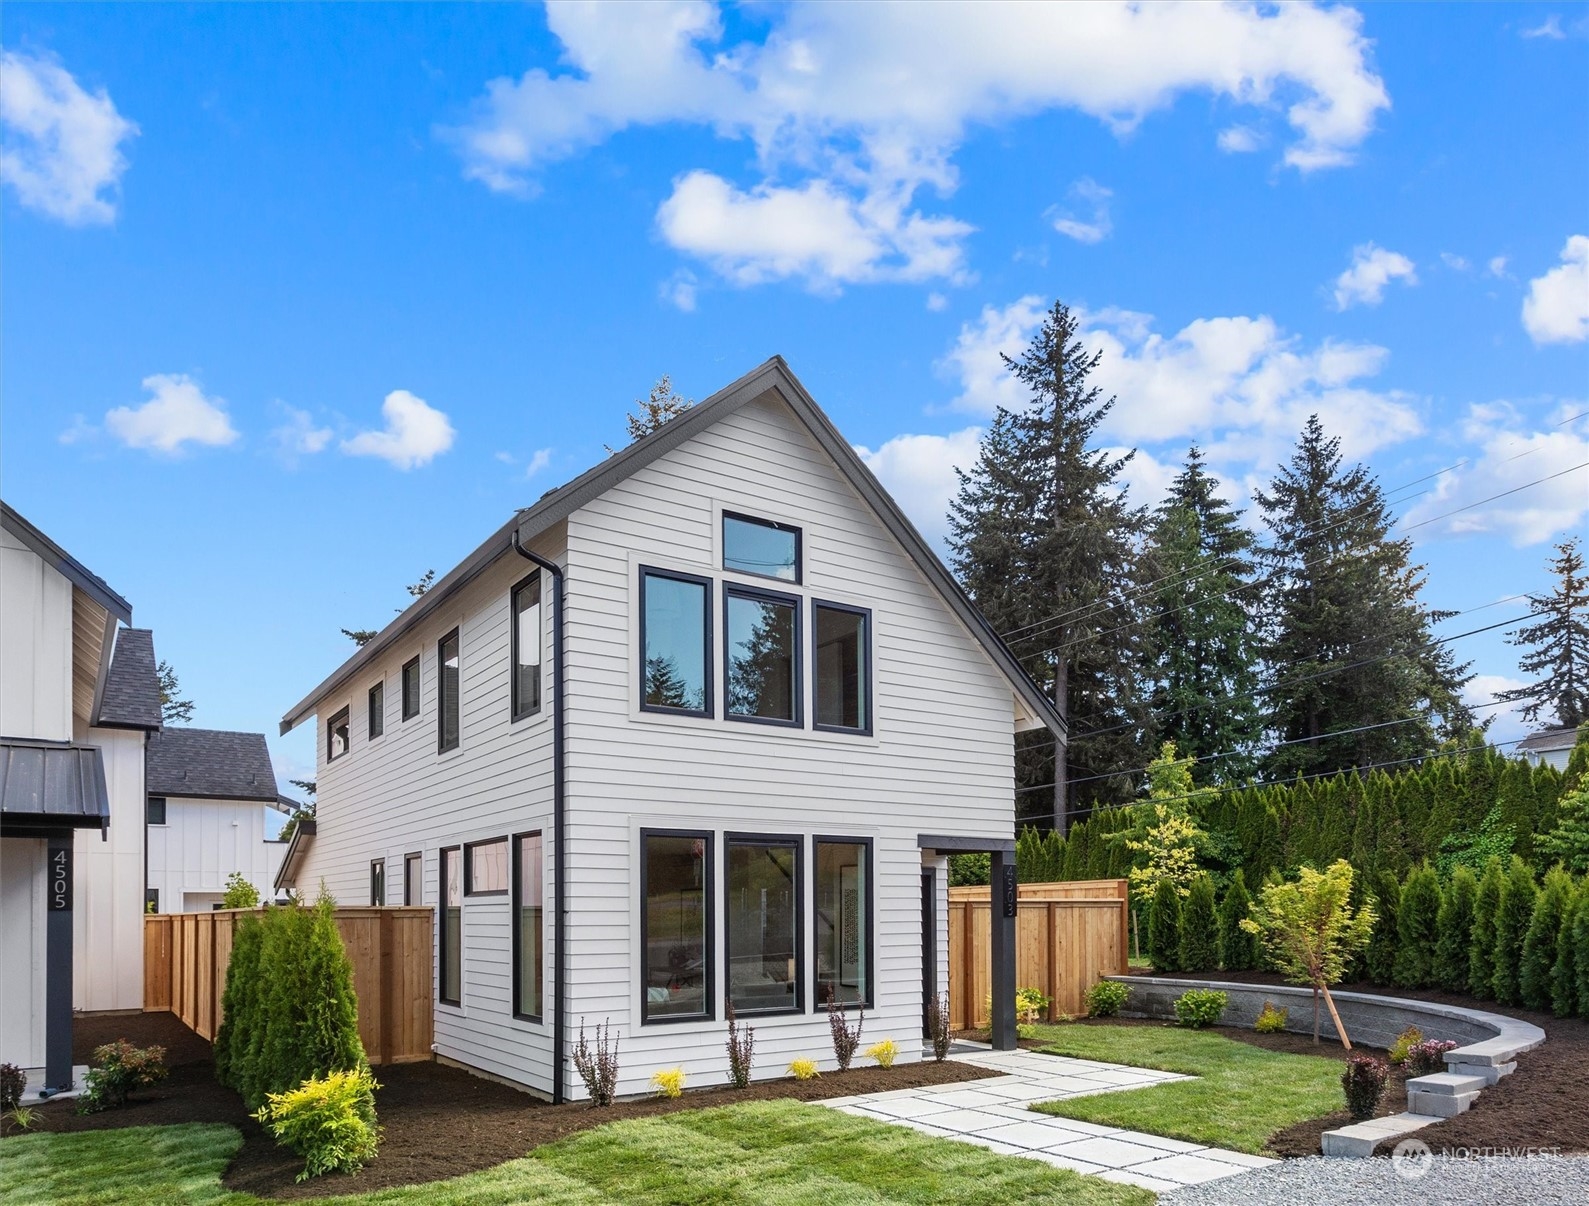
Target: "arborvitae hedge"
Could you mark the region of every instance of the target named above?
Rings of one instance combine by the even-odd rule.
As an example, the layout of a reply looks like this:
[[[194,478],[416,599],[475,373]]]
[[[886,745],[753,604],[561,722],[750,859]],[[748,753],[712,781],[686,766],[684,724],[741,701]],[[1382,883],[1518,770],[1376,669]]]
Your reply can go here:
[[[1507,880],[1501,859],[1492,858],[1486,865],[1476,894],[1470,953],[1468,992],[1477,998],[1487,1000],[1494,998],[1495,950],[1496,922]]]
[[[1420,988],[1434,985],[1441,899],[1440,882],[1432,868],[1425,863],[1410,873],[1401,891],[1397,907],[1397,945],[1393,965],[1393,981],[1397,986]]]
[[[1179,962],[1181,971],[1205,971],[1218,968],[1218,945],[1215,891],[1211,877],[1204,873],[1194,881],[1181,912],[1180,925]]]
[[[238,1090],[250,1075],[246,1067],[248,1048],[247,1040],[239,1041],[238,1036],[247,1034],[257,1015],[257,1003],[260,992],[259,960],[264,936],[264,924],[259,916],[241,914],[236,920],[222,1001],[222,1019],[213,1044],[217,1081]]]
[[[1252,970],[1258,966],[1257,938],[1240,928],[1239,922],[1248,916],[1251,900],[1246,888],[1244,872],[1238,867],[1220,905],[1218,921],[1218,949],[1220,966],[1227,970]]]
[[[1470,867],[1457,867],[1443,894],[1437,921],[1439,936],[1436,947],[1435,984],[1452,992],[1467,992],[1470,978],[1470,959],[1475,905],[1478,892],[1478,878]]]
[[[1589,878],[1585,878],[1567,899],[1558,936],[1557,961],[1552,970],[1551,985],[1552,1012],[1563,1018],[1580,1011],[1589,1016],[1589,998],[1579,1001],[1578,987],[1577,952],[1574,937],[1578,916],[1589,910]]]
[[[1570,875],[1558,867],[1553,869],[1545,875],[1543,887],[1536,900],[1522,946],[1519,971],[1519,992],[1522,1003],[1529,1008],[1544,1011],[1552,1009],[1552,976],[1557,959],[1559,937],[1566,908],[1573,895],[1574,886]]]
[[[1577,1011],[1580,1016],[1589,1017],[1589,880],[1586,880],[1579,893],[1580,899],[1574,915],[1571,937],[1574,953]]]
[[[1161,879],[1150,904],[1148,923],[1148,955],[1155,972],[1168,972],[1179,970],[1179,959],[1181,908],[1180,896],[1169,879]]]
[[[1532,873],[1522,860],[1514,856],[1502,892],[1495,922],[1494,997],[1501,1004],[1516,1005],[1521,1003],[1521,963],[1524,940],[1531,921],[1538,890]]]
[[[1383,984],[1392,983],[1399,935],[1398,907],[1400,896],[1400,885],[1394,873],[1387,870],[1379,873],[1373,890],[1376,918],[1366,953],[1367,974],[1372,981]]]

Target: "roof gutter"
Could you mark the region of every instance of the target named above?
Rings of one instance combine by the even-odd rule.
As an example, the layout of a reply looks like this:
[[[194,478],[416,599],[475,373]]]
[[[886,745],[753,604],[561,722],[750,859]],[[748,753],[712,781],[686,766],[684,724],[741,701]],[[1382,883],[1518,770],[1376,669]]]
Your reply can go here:
[[[520,555],[551,575],[553,579],[553,803],[554,927],[553,1070],[552,1104],[557,1105],[564,1102],[565,1000],[565,977],[567,965],[565,887],[566,882],[565,801],[566,796],[565,751],[564,626],[565,581],[564,572],[555,562],[525,548],[516,525],[513,534],[513,548]]]

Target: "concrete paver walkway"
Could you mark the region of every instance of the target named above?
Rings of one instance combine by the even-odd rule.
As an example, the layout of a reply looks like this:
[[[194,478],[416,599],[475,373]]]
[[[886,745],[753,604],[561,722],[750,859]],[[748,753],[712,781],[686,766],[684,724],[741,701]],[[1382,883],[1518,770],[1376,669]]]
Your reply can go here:
[[[929,1134],[978,1145],[1003,1154],[1032,1158],[1060,1167],[1161,1192],[1202,1183],[1277,1163],[1272,1159],[1030,1111],[1029,1104],[1186,1079],[1183,1075],[1024,1051],[999,1052],[957,1043],[950,1058],[1002,1073],[983,1080],[830,1099],[820,1103],[849,1113],[905,1126]]]

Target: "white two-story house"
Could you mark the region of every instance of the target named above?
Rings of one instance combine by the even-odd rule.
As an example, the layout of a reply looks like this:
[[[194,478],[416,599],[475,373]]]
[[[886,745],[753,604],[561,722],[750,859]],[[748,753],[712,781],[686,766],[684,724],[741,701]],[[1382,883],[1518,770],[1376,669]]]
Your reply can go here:
[[[997,884],[993,949],[996,1042],[1014,1045],[1013,743],[1018,730],[1047,726],[1063,742],[1063,722],[967,601],[946,569],[781,361],[774,359],[512,518],[284,716],[283,733],[313,717],[318,729],[318,817],[297,830],[277,883],[313,896],[323,882],[339,901],[435,907],[434,1037],[437,1055],[559,1099],[583,1094],[568,1057],[578,1031],[607,1021],[621,1040],[621,1093],[643,1092],[653,1070],[682,1064],[696,1085],[723,1083],[726,1009],[756,1027],[756,1076],[779,1076],[796,1056],[833,1061],[824,1003],[866,1008],[865,1041],[894,1037],[906,1061],[919,1057],[925,997],[944,988],[946,854],[990,850]]]

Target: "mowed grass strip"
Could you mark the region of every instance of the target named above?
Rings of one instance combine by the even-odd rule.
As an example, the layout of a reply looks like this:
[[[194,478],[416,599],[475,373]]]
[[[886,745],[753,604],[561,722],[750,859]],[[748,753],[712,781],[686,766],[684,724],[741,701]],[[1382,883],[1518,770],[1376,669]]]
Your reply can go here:
[[[1033,1105],[1039,1112],[1261,1155],[1269,1136],[1290,1125],[1342,1108],[1341,1062],[1324,1057],[1273,1052],[1213,1033],[1165,1026],[1039,1026],[1029,1031],[1044,1053],[1182,1073],[1200,1078]]]
[[[622,1122],[586,1131],[489,1170],[440,1182],[316,1200],[326,1206],[502,1206],[529,1201],[544,1206],[845,1206],[954,1202],[958,1206],[1014,1206],[1061,1201],[1079,1206],[1135,1206],[1153,1201],[1149,1192],[914,1132],[908,1129],[790,1101],[766,1101]],[[123,1203],[181,1206],[262,1206],[261,1198],[225,1191],[219,1180],[241,1137],[230,1126],[194,1125],[24,1136],[0,1142],[0,1181],[7,1206],[112,1206]]]

